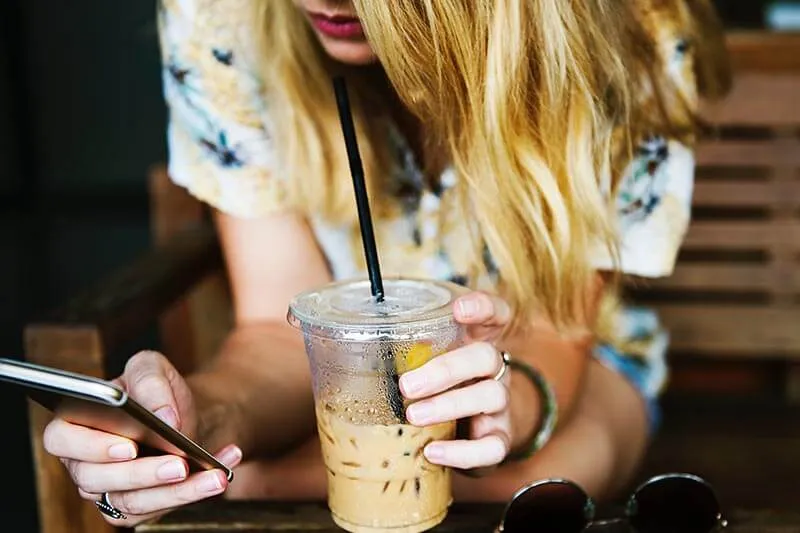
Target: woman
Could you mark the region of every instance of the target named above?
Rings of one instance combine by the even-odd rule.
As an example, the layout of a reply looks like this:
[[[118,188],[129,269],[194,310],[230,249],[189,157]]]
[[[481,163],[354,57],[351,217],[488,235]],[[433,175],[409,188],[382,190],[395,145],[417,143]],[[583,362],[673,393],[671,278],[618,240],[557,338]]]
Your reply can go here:
[[[384,273],[455,280],[476,290],[454,304],[455,317],[467,326],[474,342],[401,377],[401,391],[415,402],[406,415],[418,426],[446,420],[470,420],[470,434],[451,442],[433,442],[424,450],[428,461],[456,468],[456,499],[504,500],[527,481],[553,475],[574,479],[596,497],[606,496],[628,481],[641,456],[657,413],[653,403],[664,382],[664,334],[650,314],[616,306],[615,273],[652,277],[669,275],[688,220],[692,178],[691,148],[698,88],[711,98],[724,94],[727,84],[721,36],[715,17],[708,1],[546,0],[474,2],[439,0],[228,0],[163,0],[160,11],[166,95],[170,111],[170,173],[174,181],[213,207],[234,298],[236,326],[213,365],[183,377],[158,353],[142,353],[132,357],[118,381],[134,397],[171,424],[200,440],[238,471],[230,489],[219,471],[188,475],[185,462],[175,457],[137,458],[134,443],[56,419],[46,428],[45,447],[64,462],[84,498],[107,501],[127,516],[114,524],[132,526],[183,504],[219,494],[245,498],[323,498],[326,479],[316,439],[309,373],[301,339],[285,322],[287,303],[297,292],[337,279],[364,275],[350,179],[331,87],[332,74],[348,76],[369,184]],[[546,447],[534,451],[530,444],[547,409],[531,382],[511,371],[500,382],[492,379],[502,364],[500,349],[542,374],[555,392],[559,427]]]

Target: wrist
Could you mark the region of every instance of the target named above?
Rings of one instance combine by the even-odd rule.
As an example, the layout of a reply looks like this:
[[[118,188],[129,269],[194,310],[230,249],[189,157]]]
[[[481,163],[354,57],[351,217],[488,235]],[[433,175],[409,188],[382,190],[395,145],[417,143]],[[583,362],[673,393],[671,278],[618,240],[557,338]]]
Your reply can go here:
[[[534,437],[541,420],[542,408],[540,396],[537,392],[533,383],[518,372],[511,371],[509,392],[511,417],[511,436],[510,451],[512,455],[521,451]]]
[[[518,411],[519,430],[512,424],[512,446],[506,460],[523,460],[530,457],[546,445],[554,432],[558,419],[558,407],[555,391],[539,370],[524,361],[509,358],[509,366],[512,371],[512,375],[517,377],[517,381],[527,381],[535,393],[536,400],[526,406],[518,403]],[[524,429],[531,424],[535,428],[525,436]],[[529,422],[525,422],[526,412]],[[512,402],[512,417],[514,404]]]

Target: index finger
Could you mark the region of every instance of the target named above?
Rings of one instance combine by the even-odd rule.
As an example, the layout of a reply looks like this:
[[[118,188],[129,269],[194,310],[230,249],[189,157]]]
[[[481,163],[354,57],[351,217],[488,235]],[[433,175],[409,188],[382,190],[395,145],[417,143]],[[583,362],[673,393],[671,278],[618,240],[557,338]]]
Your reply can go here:
[[[57,418],[48,424],[44,431],[43,440],[44,447],[47,452],[59,458],[96,463],[108,463],[129,460],[135,458],[139,452],[135,442],[127,438],[71,423],[59,418]]]

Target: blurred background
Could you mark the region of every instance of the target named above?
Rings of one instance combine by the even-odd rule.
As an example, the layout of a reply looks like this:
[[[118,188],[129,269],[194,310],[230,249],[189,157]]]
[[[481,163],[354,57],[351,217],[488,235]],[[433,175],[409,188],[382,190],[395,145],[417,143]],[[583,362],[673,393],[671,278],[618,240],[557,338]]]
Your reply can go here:
[[[154,1],[114,2],[95,0],[60,2],[41,0],[1,0],[0,9],[0,258],[0,357],[21,357],[23,347],[22,328],[27,321],[143,252],[150,244],[146,176],[152,164],[165,161],[165,110],[162,99]],[[2,516],[16,518],[22,533],[37,530],[25,405],[21,398],[0,387],[4,419],[2,455],[12,467],[0,505]],[[768,28],[775,30],[797,28],[800,2],[773,2],[754,0],[718,0],[718,6],[729,28]],[[138,339],[131,349],[159,347],[155,334]]]

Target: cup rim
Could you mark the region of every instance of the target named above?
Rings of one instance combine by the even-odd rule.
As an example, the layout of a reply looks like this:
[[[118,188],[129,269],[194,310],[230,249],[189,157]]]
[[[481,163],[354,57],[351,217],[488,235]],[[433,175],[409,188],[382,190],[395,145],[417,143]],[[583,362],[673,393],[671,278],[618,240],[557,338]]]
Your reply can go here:
[[[369,286],[369,281],[362,278],[341,280],[305,291],[292,298],[287,311],[287,322],[308,337],[331,339],[339,339],[350,342],[372,342],[376,340],[395,341],[407,341],[424,338],[439,333],[444,329],[455,329],[461,326],[454,320],[452,305],[455,299],[468,292],[467,288],[448,281],[417,278],[391,277],[383,280],[388,293],[393,287],[421,284],[449,293],[449,297],[439,305],[433,305],[418,314],[407,312],[401,315],[395,314],[375,315],[367,317],[355,317],[349,321],[345,315],[333,313],[327,315],[310,310],[314,299],[318,299],[322,290],[331,291],[350,285],[356,285],[363,290]]]

